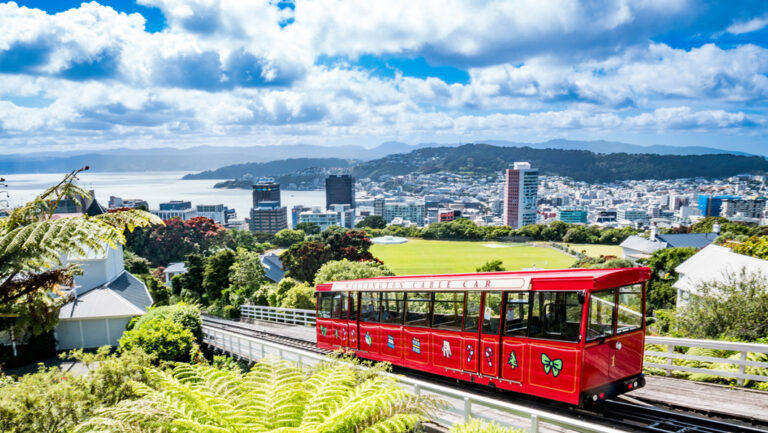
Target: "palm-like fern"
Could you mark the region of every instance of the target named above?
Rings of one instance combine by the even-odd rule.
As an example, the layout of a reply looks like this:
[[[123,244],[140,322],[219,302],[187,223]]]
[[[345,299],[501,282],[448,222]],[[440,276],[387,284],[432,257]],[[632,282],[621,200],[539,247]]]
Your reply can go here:
[[[70,253],[85,255],[86,250],[102,252],[108,245],[112,247],[125,243],[124,230],[162,223],[157,217],[149,213],[134,209],[95,216],[86,216],[54,219],[54,212],[61,201],[65,199],[77,200],[89,196],[88,192],[76,184],[81,169],[70,173],[58,184],[49,188],[24,206],[14,209],[8,217],[0,218],[0,309],[9,309],[17,299],[37,295],[51,290],[56,291],[59,285],[68,283],[77,271],[75,266],[61,267],[60,255]]]
[[[403,390],[392,377],[359,378],[350,366],[342,363],[330,364],[307,375],[289,362],[267,358],[257,363],[247,374],[201,365],[178,365],[171,374],[155,370],[151,371],[157,385],[150,387],[137,385],[143,397],[139,400],[125,401],[114,407],[103,409],[93,418],[77,427],[76,432],[193,432],[240,433],[281,432],[388,433],[408,431],[417,423],[426,419],[437,406],[436,400],[412,395]]]

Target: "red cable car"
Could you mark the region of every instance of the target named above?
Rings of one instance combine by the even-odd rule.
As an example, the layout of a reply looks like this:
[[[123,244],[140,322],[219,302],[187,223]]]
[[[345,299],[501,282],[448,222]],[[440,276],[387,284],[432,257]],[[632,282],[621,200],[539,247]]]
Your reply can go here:
[[[361,357],[473,382],[578,405],[602,400],[644,385],[642,370],[645,329],[645,283],[650,277],[650,268],[626,268],[622,269],[577,269],[542,271],[391,277],[332,282],[317,286],[317,344],[319,348],[348,350]]]

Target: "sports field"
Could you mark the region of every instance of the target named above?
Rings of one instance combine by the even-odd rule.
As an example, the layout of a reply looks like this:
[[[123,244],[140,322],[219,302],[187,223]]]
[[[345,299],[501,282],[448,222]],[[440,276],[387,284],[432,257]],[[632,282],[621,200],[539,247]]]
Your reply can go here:
[[[519,270],[525,268],[549,269],[566,268],[574,263],[575,259],[553,248],[532,246],[527,244],[486,241],[471,242],[455,241],[439,241],[415,239],[410,239],[407,243],[390,245],[374,244],[370,251],[397,275],[409,275],[472,272],[489,260],[502,260],[506,270]]]

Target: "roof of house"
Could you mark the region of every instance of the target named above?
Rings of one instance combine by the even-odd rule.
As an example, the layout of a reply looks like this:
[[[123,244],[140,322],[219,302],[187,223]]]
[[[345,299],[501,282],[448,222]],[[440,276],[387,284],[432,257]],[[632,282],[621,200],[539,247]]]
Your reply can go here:
[[[729,274],[738,273],[743,271],[761,273],[768,277],[768,261],[745,255],[735,253],[728,248],[710,244],[679,265],[675,269],[681,276],[673,287],[689,292],[694,292],[699,285],[704,282],[725,282]]]
[[[665,243],[657,240],[653,241],[647,238],[641,237],[642,236],[633,235],[625,239],[620,245],[621,247],[638,251],[645,253],[650,254],[657,250],[665,248]]]
[[[175,263],[171,263],[165,268],[164,273],[168,274],[169,273],[177,274],[178,273],[185,273],[187,270],[184,263],[182,262],[173,262]]]
[[[711,232],[709,233],[695,233],[673,234],[668,234],[658,235],[657,238],[661,241],[667,243],[667,248],[689,247],[693,247],[698,249],[703,248],[712,243],[719,234]]]
[[[266,277],[270,280],[274,282],[278,282],[283,279],[285,275],[285,271],[283,269],[282,263],[277,254],[273,253],[270,253],[259,256],[264,267],[266,272]]]
[[[77,298],[64,305],[59,311],[59,319],[63,320],[70,319],[84,319],[114,317],[126,317],[144,314],[153,302],[145,284],[127,271],[123,271],[118,277],[109,282],[78,295]]]

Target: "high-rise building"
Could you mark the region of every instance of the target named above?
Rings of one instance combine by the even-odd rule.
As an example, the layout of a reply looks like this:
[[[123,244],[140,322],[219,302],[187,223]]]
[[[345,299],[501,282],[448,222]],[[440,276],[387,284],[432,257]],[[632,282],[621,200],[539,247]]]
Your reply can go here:
[[[291,210],[291,216],[292,228],[295,229],[297,225],[301,222],[300,219],[300,213],[311,210],[311,208],[303,205],[295,205]]]
[[[264,201],[271,202],[277,202],[279,208],[281,202],[280,193],[280,185],[275,182],[273,178],[258,178],[252,187],[253,191],[253,208],[258,208],[259,203]]]
[[[171,201],[162,203],[159,204],[159,210],[164,211],[169,211],[173,210],[177,211],[191,209],[192,205],[190,201],[176,200]]]
[[[384,218],[387,224],[391,223],[396,219],[409,222],[419,226],[424,226],[426,219],[426,209],[424,201],[416,200],[389,202],[385,203]]]
[[[228,221],[227,214],[228,208],[222,204],[218,204],[216,205],[197,205],[196,208],[197,212],[197,216],[204,217],[211,219],[220,224],[224,224]]]
[[[257,232],[274,234],[282,230],[287,229],[287,208],[279,206],[279,202],[273,201],[263,201],[251,210],[251,217],[249,225],[250,232]]]
[[[350,208],[355,208],[355,199],[354,178],[349,175],[330,175],[325,180],[326,202],[326,209],[331,209],[331,205],[338,204],[346,204],[350,206]]]
[[[726,199],[722,201],[720,215],[729,218],[737,217],[750,218],[761,218],[766,206],[766,198],[757,198],[755,199]]]
[[[374,214],[375,216],[379,216],[383,218],[384,218],[385,214],[385,203],[386,203],[384,198],[375,198],[373,202]]]
[[[557,214],[556,216],[558,220],[571,224],[586,224],[587,220],[588,212],[586,207],[574,206],[565,206],[557,209]]]
[[[512,169],[506,169],[506,179],[504,192],[505,196],[504,211],[503,220],[505,225],[517,229],[527,225],[536,223],[538,183],[538,169],[532,168],[529,162],[515,162]]]
[[[698,195],[698,207],[701,212],[701,215],[705,217],[711,217],[720,216],[721,207],[724,200],[737,200],[742,198],[738,196],[728,195],[715,196],[703,195]]]

